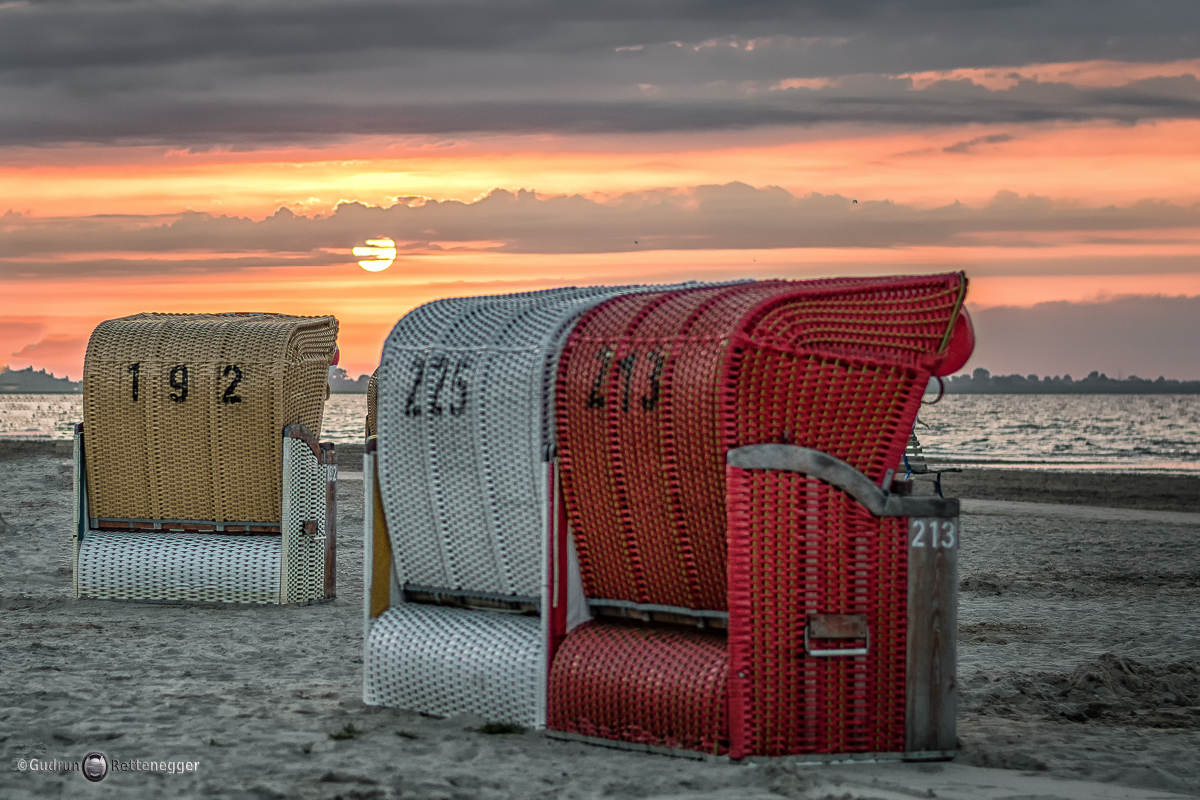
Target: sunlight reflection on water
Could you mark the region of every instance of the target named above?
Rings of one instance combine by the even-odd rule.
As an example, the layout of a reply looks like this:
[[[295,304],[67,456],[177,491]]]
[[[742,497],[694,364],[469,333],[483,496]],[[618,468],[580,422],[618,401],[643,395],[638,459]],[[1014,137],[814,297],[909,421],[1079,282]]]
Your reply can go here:
[[[0,439],[68,439],[72,437],[74,423],[83,421],[82,396],[78,394],[0,394]],[[322,439],[337,443],[360,442],[364,436],[366,409],[366,394],[334,394],[325,404]]]
[[[923,405],[916,430],[925,452],[933,460],[962,464],[1049,469],[1200,473],[1200,395],[947,395],[938,405]],[[0,438],[70,439],[74,422],[83,420],[81,395],[0,395]],[[365,432],[366,394],[333,394],[325,406],[322,440],[338,443],[360,442]]]
[[[1200,395],[948,395],[939,404],[922,406],[916,431],[926,455],[934,460],[966,464],[1031,467],[1054,469],[1191,473],[1200,472]]]

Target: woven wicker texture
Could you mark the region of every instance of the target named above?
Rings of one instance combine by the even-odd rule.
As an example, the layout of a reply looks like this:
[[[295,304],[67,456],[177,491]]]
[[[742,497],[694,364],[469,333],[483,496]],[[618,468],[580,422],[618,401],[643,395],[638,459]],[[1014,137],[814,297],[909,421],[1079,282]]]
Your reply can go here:
[[[281,469],[279,438],[285,424],[299,422],[319,436],[327,384],[327,369],[335,347],[337,321],[331,317],[295,317],[265,314],[227,314],[193,315],[143,314],[101,323],[91,335],[85,361],[83,390],[89,496],[92,517],[278,522],[281,514],[279,484]]]
[[[284,591],[280,602],[291,603],[325,599],[325,550],[327,542],[326,485],[326,467],[319,463],[309,444],[300,439],[284,437],[283,442],[284,463],[283,476],[282,573],[284,577]],[[304,532],[305,522],[316,523],[316,535]]]
[[[239,535],[156,532],[118,533],[92,531],[79,544],[77,570],[78,596],[99,599],[243,603],[279,603],[280,569],[280,537],[271,535]]]
[[[734,755],[903,751],[904,735],[907,578],[905,520],[876,518],[839,490],[798,475],[752,472],[727,485],[730,607],[729,648],[734,681],[731,690],[731,735]],[[779,296],[756,309],[733,340],[720,391],[726,449],[755,443],[786,442],[814,448],[842,458],[879,485],[887,470],[899,467],[928,379],[942,358],[965,293],[965,277],[956,274],[915,278],[874,279],[808,290],[803,296]],[[800,657],[808,614],[865,614],[871,646],[866,657]],[[849,643],[833,640],[813,645],[834,650]]]
[[[377,409],[378,387],[378,367],[371,375],[369,380],[367,392],[367,413],[365,425],[365,437],[377,436]]]
[[[729,468],[730,673],[732,756],[857,752],[895,752],[904,750],[906,627],[906,521],[901,518],[876,518],[842,491],[799,474]],[[871,634],[868,655],[849,657],[804,657],[804,629],[810,614],[864,614]],[[863,645],[859,640],[812,640],[813,647],[823,649]]]
[[[544,464],[554,441],[553,396],[558,356],[571,327],[581,314],[604,299],[648,287],[596,287],[560,289],[525,294],[439,300],[416,308],[398,322],[384,346],[378,378],[379,475],[387,522],[401,582],[507,595],[540,596],[545,572],[545,550],[548,526]]]
[[[320,464],[308,441],[282,437],[283,471],[282,494],[284,513],[283,533],[231,534],[212,532],[212,522],[204,533],[182,532],[164,521],[163,530],[119,532],[92,530],[77,514],[87,506],[79,499],[81,471],[76,476],[76,527],[72,532],[76,596],[109,599],[242,603],[289,603],[326,599],[325,559],[327,515],[326,500],[330,480],[336,481],[326,465]],[[76,469],[81,467],[84,436],[76,433]],[[311,522],[315,535],[305,532],[305,522]],[[84,539],[78,543],[78,534],[82,529]]]
[[[591,310],[575,327],[560,359],[557,410],[563,489],[588,596],[699,609],[726,609],[726,524],[724,452],[746,444],[785,442],[819,449],[844,459],[876,481],[898,464],[926,382],[961,306],[966,278],[952,274],[922,277],[757,283],[684,289],[614,298]]]
[[[544,717],[544,661],[541,625],[537,618],[404,603],[392,607],[372,622],[366,648],[364,701],[369,704],[399,707],[436,715],[477,714],[494,721],[531,726],[541,725]]]
[[[644,744],[698,750],[712,754],[724,754],[728,748],[728,729],[725,710],[728,659],[724,639],[700,634],[592,623],[585,624],[568,635],[555,656],[549,682],[548,728],[556,730]]]

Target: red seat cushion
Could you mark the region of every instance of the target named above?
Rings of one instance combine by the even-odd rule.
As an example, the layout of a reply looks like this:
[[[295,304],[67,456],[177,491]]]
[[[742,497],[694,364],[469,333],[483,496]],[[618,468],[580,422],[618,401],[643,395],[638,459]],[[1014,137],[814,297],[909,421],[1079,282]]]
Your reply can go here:
[[[548,728],[556,730],[636,743],[696,750],[718,755],[728,751],[726,707],[727,654],[723,638],[694,633],[594,623],[585,624],[568,635],[554,658],[549,684]]]

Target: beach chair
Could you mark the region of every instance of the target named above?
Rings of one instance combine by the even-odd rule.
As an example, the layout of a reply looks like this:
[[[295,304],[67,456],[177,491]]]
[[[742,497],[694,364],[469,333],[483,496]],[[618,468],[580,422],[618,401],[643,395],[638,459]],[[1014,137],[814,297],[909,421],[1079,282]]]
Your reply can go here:
[[[84,422],[75,431],[76,508],[72,541],[74,594],[82,598],[174,602],[253,603],[308,603],[332,600],[335,594],[336,460],[333,444],[318,442],[327,390],[327,371],[335,351],[337,321],[331,317],[298,317],[270,314],[143,314],[100,323],[88,342],[83,381]]]
[[[422,307],[401,320],[385,348],[378,381],[377,440],[368,439],[366,457],[364,701],[443,715],[463,713],[550,729],[553,735],[634,747],[736,756],[806,753],[944,754],[953,748],[953,572],[957,500],[895,497],[887,490],[896,471],[928,376],[942,367],[966,287],[957,274],[926,277],[643,288],[581,298],[550,294],[443,301]],[[916,550],[937,534],[932,578]],[[510,370],[485,366],[491,357],[527,356]],[[503,567],[519,551],[537,562],[521,570]],[[455,427],[449,403],[457,404],[468,428]]]
[[[575,327],[561,357],[557,409],[561,489],[569,528],[592,621],[566,632],[553,626],[547,727],[558,734],[642,748],[664,748],[730,756],[885,754],[943,758],[954,749],[954,580],[958,501],[899,497],[889,492],[929,376],[944,368],[966,287],[965,277],[956,274],[696,288],[614,298],[592,309]]]
[[[910,436],[904,453],[903,462],[905,473],[903,480],[916,480],[932,482],[939,497],[944,497],[942,482],[942,475],[946,473],[959,473],[964,471],[960,468],[952,467],[931,468],[925,457],[919,440],[914,431]]]
[[[377,427],[377,439],[368,439],[364,460],[365,518],[364,703],[410,708],[437,715],[478,714],[494,720],[529,726],[544,725],[549,617],[558,613],[567,628],[586,612],[580,591],[569,623],[565,582],[555,587],[548,564],[570,561],[568,551],[549,552],[556,480],[553,398],[558,356],[575,321],[590,308],[608,298],[648,287],[596,287],[436,301],[417,308],[400,320],[385,343],[376,383],[377,400],[367,428]]]

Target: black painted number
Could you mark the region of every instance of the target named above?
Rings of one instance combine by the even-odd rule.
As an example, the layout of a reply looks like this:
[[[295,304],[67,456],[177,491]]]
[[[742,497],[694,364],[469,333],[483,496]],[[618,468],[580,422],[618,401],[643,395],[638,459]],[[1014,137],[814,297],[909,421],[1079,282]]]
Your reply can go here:
[[[430,359],[429,368],[437,372],[437,378],[434,390],[429,405],[429,413],[434,416],[442,416],[445,409],[440,403],[440,397],[446,380],[447,368],[447,361],[445,357],[441,355],[437,355]]]
[[[615,354],[610,348],[596,354],[596,358],[602,360],[602,365],[592,385],[587,404],[589,409],[600,409],[606,407],[606,399],[602,390]]]
[[[449,407],[452,416],[461,416],[466,408],[468,387],[466,376],[462,373],[471,367],[471,362],[469,358],[463,358],[456,365],[453,375],[451,389],[458,394],[457,402],[452,401]]]
[[[632,352],[617,362],[620,371],[624,378],[624,389],[622,397],[622,411],[629,412],[632,377],[637,358],[636,354]]]
[[[178,402],[182,402],[186,401],[188,394],[189,373],[187,365],[177,365],[170,370],[169,375],[169,383],[171,388],[177,390],[177,392],[172,392],[168,395],[172,401]]]
[[[136,363],[128,365],[128,370],[131,374],[132,378],[132,400],[136,402],[139,398],[140,363]]]
[[[461,416],[465,411],[468,395],[468,384],[466,374],[472,364],[470,358],[462,358],[452,365],[452,360],[439,353],[429,358],[416,358],[410,366],[411,382],[406,398],[404,412],[406,416],[415,417],[427,414],[434,417],[442,417],[448,409],[451,416]],[[442,402],[445,394],[449,395],[449,405]],[[431,383],[431,392],[425,388]],[[427,395],[428,401],[423,401]]]
[[[615,351],[610,348],[596,354],[596,358],[603,363],[592,384],[587,403],[588,409],[602,409],[607,406],[606,391],[609,382]],[[642,410],[646,412],[654,411],[659,406],[661,387],[661,378],[666,359],[662,353],[653,350],[645,356],[652,364],[648,378],[648,390],[639,398]],[[629,413],[631,405],[633,377],[639,355],[632,351],[616,362],[621,394],[621,410]]]
[[[419,390],[424,382],[425,366],[425,360],[422,358],[418,358],[410,365],[410,369],[413,374],[413,381],[407,396],[405,406],[405,416],[421,416],[422,412],[419,400],[417,396]]]
[[[170,369],[167,376],[169,385],[172,390],[168,395],[169,399],[178,403],[186,402],[189,394],[189,367],[185,365],[176,365]],[[225,404],[243,403],[243,399],[237,392],[237,388],[244,377],[243,371],[237,365],[228,365],[224,367],[223,374],[225,378],[231,378],[222,395],[221,402]],[[140,394],[140,371],[141,366],[140,362],[127,365],[127,370],[131,377],[131,395],[134,402],[138,401]]]
[[[660,392],[660,381],[663,368],[665,362],[665,358],[660,352],[652,352],[647,355],[654,363],[650,378],[650,388],[648,394],[641,396],[641,404],[644,411],[652,411],[656,409],[658,405]]]
[[[222,404],[233,404],[242,402],[242,397],[234,392],[243,378],[243,372],[237,365],[227,365],[223,371],[224,377],[228,378],[232,376],[232,380],[225,389],[221,399]]]

